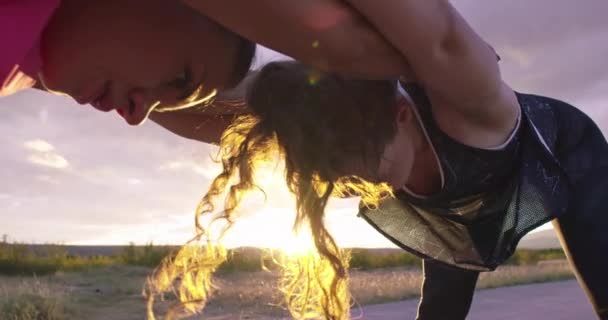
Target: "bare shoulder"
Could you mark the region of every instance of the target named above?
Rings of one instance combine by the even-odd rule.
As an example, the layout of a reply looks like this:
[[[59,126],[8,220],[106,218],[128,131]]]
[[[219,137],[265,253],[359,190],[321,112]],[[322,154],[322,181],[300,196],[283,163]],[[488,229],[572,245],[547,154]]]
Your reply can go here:
[[[404,56],[412,68],[416,81],[422,85],[433,106],[433,112],[442,129],[457,140],[476,147],[491,147],[499,145],[507,139],[517,120],[519,109],[516,97],[512,89],[502,80],[496,52],[468,23],[460,13],[446,0],[430,0],[420,1],[398,0],[392,1],[390,6],[378,6],[374,1],[360,0],[347,0],[374,24],[383,34]]]
[[[501,145],[509,139],[517,125],[520,117],[521,108],[515,93],[504,81],[497,95],[494,95],[492,99],[484,99],[484,108],[454,108],[453,103],[436,97],[429,97],[431,101],[433,114],[436,122],[441,130],[457,141],[470,146],[487,149],[496,147]],[[461,112],[466,109],[470,112]]]

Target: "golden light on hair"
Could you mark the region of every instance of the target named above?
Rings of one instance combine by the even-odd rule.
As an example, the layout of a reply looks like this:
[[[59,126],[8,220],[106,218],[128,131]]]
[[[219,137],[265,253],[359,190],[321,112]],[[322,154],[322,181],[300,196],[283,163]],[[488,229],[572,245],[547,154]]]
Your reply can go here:
[[[223,247],[209,243],[201,245],[193,241],[182,247],[176,252],[164,259],[147,281],[143,293],[147,300],[147,316],[149,320],[157,319],[154,310],[155,301],[157,297],[164,299],[164,293],[172,292],[178,300],[170,306],[163,319],[177,319],[199,313],[204,307],[206,302],[213,291],[214,287],[211,280],[212,275],[227,258],[227,251]]]
[[[332,262],[318,252],[309,228],[301,227],[293,242],[283,253],[276,261],[282,271],[278,286],[284,295],[284,303],[286,308],[295,319],[317,319],[326,318],[338,320],[348,319],[351,297],[348,288],[348,276],[338,274]],[[350,251],[338,250],[337,255],[346,270],[350,260]]]
[[[379,204],[381,200],[390,197],[394,197],[394,192],[392,187],[386,183],[373,183],[355,176],[346,176],[339,179],[334,185],[334,189],[332,193],[332,196],[340,198],[357,197],[361,197],[362,204],[370,208],[376,208]]]
[[[52,94],[61,96],[70,97],[70,95],[66,93],[58,91],[53,90],[48,87],[45,81],[44,74],[40,71],[37,76],[38,76],[38,80],[40,84],[44,91],[46,91]],[[16,65],[12,71],[16,71],[18,66]],[[9,77],[8,77],[6,81],[7,81],[11,78]],[[7,84],[4,85],[8,85],[8,82]]]
[[[163,105],[162,107],[160,102],[157,102],[154,107],[150,108],[150,112],[154,111],[159,112],[168,112],[182,110],[190,108],[197,106],[202,106],[210,104],[214,99],[217,95],[217,90],[213,89],[209,94],[203,95],[204,86],[201,85],[195,89],[193,93],[182,101],[174,105]]]
[[[197,208],[195,224],[199,236],[165,261],[150,278],[145,292],[148,299],[148,314],[150,319],[155,319],[153,309],[155,297],[162,297],[164,293],[171,292],[177,296],[177,303],[168,311],[165,320],[200,312],[213,291],[212,274],[227,258],[226,251],[219,245],[235,222],[237,208],[249,192],[261,188],[258,183],[269,179],[262,168],[268,168],[268,163],[276,163],[276,159],[287,162],[285,150],[280,147],[276,134],[264,128],[261,119],[251,115],[238,117],[222,136],[219,152],[216,160],[222,164],[222,171],[212,182],[210,187]],[[284,306],[295,319],[325,319],[340,320],[349,319],[351,298],[348,288],[348,271],[350,252],[339,248],[324,224],[324,212],[329,196],[347,197],[360,196],[366,205],[374,207],[382,198],[393,195],[391,189],[385,184],[377,185],[356,177],[344,177],[334,181],[325,181],[316,173],[303,175],[298,171],[291,171],[286,165],[285,174],[286,187],[295,195],[296,201],[293,239],[286,240],[282,252],[274,259],[282,272],[278,287],[284,294]],[[218,232],[211,233],[214,222],[226,222]],[[220,197],[224,199],[222,207],[216,213],[215,204]],[[202,221],[207,217],[213,217],[209,223]],[[196,245],[201,240],[203,245]]]
[[[289,256],[298,256],[307,255],[311,253],[316,253],[315,245],[310,230],[295,230],[290,233],[290,237],[286,239],[276,239],[281,242],[278,246],[282,253]]]

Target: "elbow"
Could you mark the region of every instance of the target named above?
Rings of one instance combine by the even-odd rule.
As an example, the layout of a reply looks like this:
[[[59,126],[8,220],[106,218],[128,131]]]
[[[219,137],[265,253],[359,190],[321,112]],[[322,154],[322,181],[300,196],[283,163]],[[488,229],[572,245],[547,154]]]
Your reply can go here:
[[[404,55],[409,55],[413,57],[417,60],[424,60],[425,64],[438,63],[445,61],[451,60],[451,57],[462,57],[471,49],[467,47],[467,38],[465,34],[470,33],[462,29],[466,24],[463,19],[447,0],[437,0],[427,4],[433,6],[433,22],[428,26],[428,30],[423,34],[417,34],[407,39],[401,39],[398,42]],[[408,43],[413,41],[415,42],[415,46]]]
[[[320,63],[314,66],[323,71],[343,73],[373,79],[396,78],[403,75],[410,76],[411,68],[402,54],[383,37],[365,20],[361,17],[351,17],[338,25],[321,33],[318,44]]]

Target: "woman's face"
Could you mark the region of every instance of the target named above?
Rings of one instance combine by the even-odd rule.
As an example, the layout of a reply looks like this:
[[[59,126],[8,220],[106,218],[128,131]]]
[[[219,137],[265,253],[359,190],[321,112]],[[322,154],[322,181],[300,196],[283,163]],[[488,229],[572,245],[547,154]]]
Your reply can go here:
[[[145,119],[151,106],[159,101],[163,104],[176,104],[202,83],[204,94],[234,86],[241,79],[235,79],[235,66],[244,40],[175,0],[63,0],[60,7],[52,18],[42,37],[42,51],[43,67],[41,80],[48,89],[70,95],[81,104],[90,104],[103,111],[117,110],[129,124],[139,124]]]
[[[381,182],[385,182],[395,189],[403,188],[407,183],[411,173],[414,162],[415,150],[411,137],[403,130],[399,129],[396,136],[385,147],[383,155],[381,157],[378,170],[378,178]]]
[[[418,134],[415,120],[413,112],[408,104],[404,99],[399,101],[396,123],[397,130],[395,135],[391,140],[386,143],[383,152],[380,156],[379,161],[366,161],[367,165],[363,165],[364,161],[356,161],[349,164],[349,173],[375,183],[384,182],[396,189],[400,188],[406,185],[410,176],[414,163],[416,151],[416,142]]]

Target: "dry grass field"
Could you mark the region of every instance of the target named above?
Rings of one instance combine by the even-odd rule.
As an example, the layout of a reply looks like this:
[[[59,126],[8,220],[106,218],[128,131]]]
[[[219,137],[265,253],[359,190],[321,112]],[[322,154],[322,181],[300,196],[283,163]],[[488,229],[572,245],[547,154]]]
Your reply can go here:
[[[151,269],[142,267],[124,266],[111,266],[75,272],[58,272],[54,275],[35,277],[0,276],[0,319],[13,320],[45,319],[50,320],[75,319],[107,319],[120,320],[145,319],[145,304],[141,294],[142,285]],[[276,275],[262,271],[256,272],[234,272],[221,274],[216,280],[219,289],[205,310],[206,319],[273,319],[288,318],[284,310],[278,306],[280,297],[275,289]],[[422,279],[420,269],[411,267],[397,267],[366,270],[351,270],[351,289],[357,304],[361,305],[400,300],[417,296]],[[505,266],[494,272],[482,274],[478,288],[494,287],[524,283],[549,281],[569,278],[573,276],[566,262],[555,261],[551,263],[523,266]],[[160,312],[171,301],[158,304]]]

